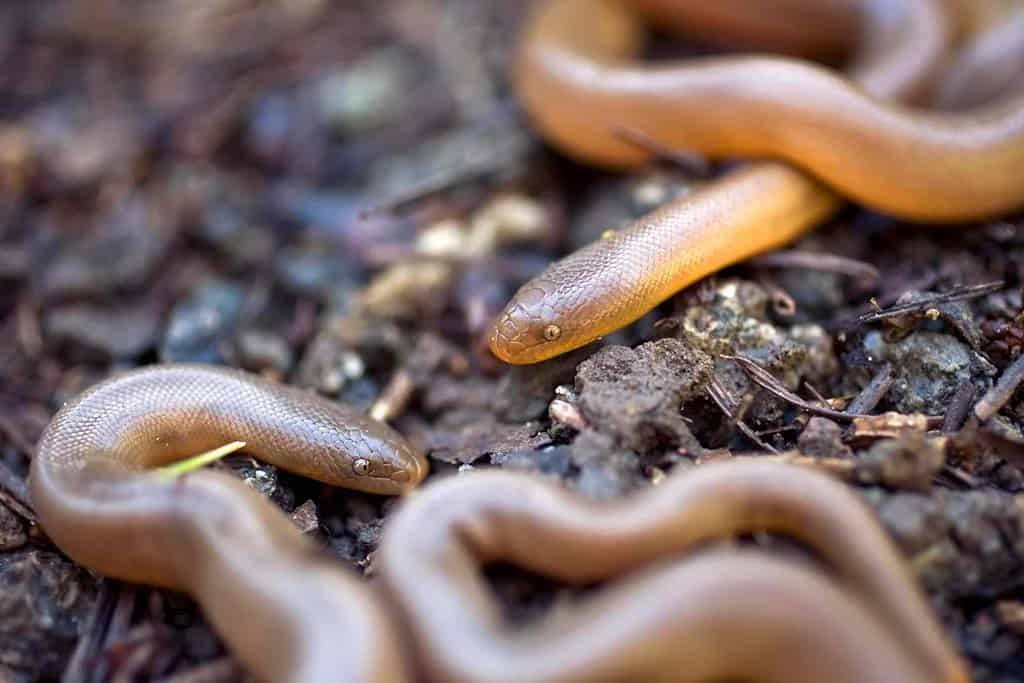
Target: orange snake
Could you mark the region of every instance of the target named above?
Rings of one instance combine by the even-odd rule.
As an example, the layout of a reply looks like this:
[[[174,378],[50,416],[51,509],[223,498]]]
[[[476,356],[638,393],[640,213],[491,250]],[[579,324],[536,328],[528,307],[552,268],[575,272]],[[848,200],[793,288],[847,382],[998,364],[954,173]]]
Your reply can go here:
[[[801,19],[801,12],[812,11],[804,3],[774,0],[773,11],[757,11],[738,0],[710,3],[693,0],[556,0],[544,4],[527,26],[516,71],[516,86],[529,114],[544,135],[573,157],[611,167],[644,163],[649,154],[613,135],[617,127],[631,127],[667,146],[694,150],[715,157],[770,157],[791,163],[761,162],[732,171],[720,179],[657,210],[609,238],[590,245],[557,262],[521,288],[498,318],[488,340],[494,354],[510,363],[535,363],[581,346],[635,320],[684,287],[725,266],[783,244],[831,215],[839,200],[827,186],[874,209],[913,220],[950,222],[995,216],[1024,207],[1024,96],[1018,95],[984,108],[954,113],[911,110],[882,100],[911,99],[927,90],[950,51],[956,22],[937,0],[818,2],[812,17]],[[719,15],[745,18],[735,33],[743,39],[764,16],[775,45],[793,40],[794,26],[835,27],[857,7],[862,8],[862,37],[849,72],[855,84],[808,62],[779,57],[700,58],[674,64],[644,65],[633,62],[643,45],[644,29],[638,10],[653,12],[665,23],[700,30],[702,18],[720,33],[731,25]],[[1020,62],[1024,26],[1014,17],[1004,39],[983,41],[1002,49],[980,49],[959,64],[957,82],[942,97],[969,101],[980,95],[968,82],[1003,57],[1004,70]],[[797,52],[823,46],[797,43]]]

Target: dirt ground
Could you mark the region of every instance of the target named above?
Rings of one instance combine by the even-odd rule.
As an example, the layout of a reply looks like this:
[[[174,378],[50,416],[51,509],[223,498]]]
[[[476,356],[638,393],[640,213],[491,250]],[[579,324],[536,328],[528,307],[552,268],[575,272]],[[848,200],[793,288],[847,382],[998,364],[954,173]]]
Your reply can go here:
[[[642,488],[674,468],[755,453],[827,470],[848,481],[871,504],[910,560],[946,627],[982,683],[1024,680],[1024,397],[1013,393],[1024,377],[1022,297],[1024,219],[936,230],[909,227],[853,207],[785,251],[730,269],[684,292],[630,328],[573,354],[536,366],[507,368],[486,351],[486,326],[519,285],[556,257],[698,185],[704,174],[669,162],[629,175],[604,175],[559,159],[532,134],[507,85],[508,66],[522,7],[497,0],[257,1],[7,0],[0,7],[0,335],[0,681],[236,681],[245,677],[191,602],[180,595],[103,580],[64,558],[36,525],[24,479],[40,432],[62,402],[113,371],[164,360],[231,364],[321,392],[382,415],[429,454],[434,478],[467,468],[501,467],[541,473],[589,496],[609,498]],[[333,490],[242,457],[223,463],[268,495],[346,566],[366,571],[394,500]],[[512,621],[530,621],[566,589],[506,566],[490,575]],[[757,362],[767,375],[721,356],[738,354]]]

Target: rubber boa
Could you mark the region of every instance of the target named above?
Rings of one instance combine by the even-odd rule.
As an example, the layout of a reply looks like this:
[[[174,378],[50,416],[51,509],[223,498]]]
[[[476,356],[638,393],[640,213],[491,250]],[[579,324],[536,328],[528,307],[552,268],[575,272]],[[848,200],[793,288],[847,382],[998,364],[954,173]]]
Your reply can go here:
[[[697,59],[682,63],[653,66],[631,62],[642,48],[645,27],[625,0],[554,0],[542,6],[525,28],[515,82],[527,110],[542,133],[569,154],[583,160],[612,165],[640,164],[648,154],[614,136],[616,126],[633,127],[667,145],[694,148],[709,154],[779,155],[808,167],[847,194],[864,201],[864,192],[887,199],[880,208],[931,219],[989,215],[1024,201],[1024,187],[999,189],[1000,182],[1024,183],[1010,168],[1024,160],[1001,165],[1024,154],[1024,111],[1019,97],[992,111],[957,115],[910,111],[883,103],[879,98],[912,98],[929,89],[938,67],[950,58],[956,22],[942,5],[926,0],[862,2],[865,31],[875,26],[903,40],[886,42],[864,35],[849,72],[860,88],[815,65],[783,58],[753,57]],[[832,191],[793,166],[768,161],[743,167],[665,206],[605,240],[590,245],[557,262],[521,288],[498,317],[488,338],[494,354],[509,363],[534,363],[577,348],[635,320],[675,292],[726,265],[786,243],[833,214],[840,200]],[[657,1],[658,5],[695,11],[689,0]],[[593,24],[581,30],[581,16]],[[945,191],[952,178],[957,189]]]
[[[362,581],[344,572],[320,551],[273,505],[237,478],[206,469],[170,481],[146,470],[237,440],[246,441],[246,453],[286,469],[327,483],[374,493],[399,494],[416,486],[427,473],[427,461],[392,430],[346,406],[300,389],[276,384],[241,371],[198,365],[147,366],[98,383],[62,407],[43,433],[30,469],[31,497],[41,525],[53,541],[75,561],[108,576],[183,591],[195,597],[214,627],[250,671],[268,681],[402,681],[408,675],[391,619]]]
[[[897,550],[860,500],[843,485],[811,470],[778,463],[730,462],[677,473],[635,498],[613,503],[588,501],[526,474],[492,471],[453,476],[423,488],[387,522],[377,559],[385,590],[399,610],[416,651],[417,663],[429,680],[500,683],[570,681],[668,680],[677,681],[742,680],[751,683],[809,683],[819,681],[937,683],[969,680],[964,666],[952,650]],[[556,612],[540,623],[508,629],[481,575],[482,566],[503,561],[571,585],[604,582],[595,596]],[[835,577],[746,553],[705,554],[708,542],[755,531],[782,533],[804,544],[826,563]]]

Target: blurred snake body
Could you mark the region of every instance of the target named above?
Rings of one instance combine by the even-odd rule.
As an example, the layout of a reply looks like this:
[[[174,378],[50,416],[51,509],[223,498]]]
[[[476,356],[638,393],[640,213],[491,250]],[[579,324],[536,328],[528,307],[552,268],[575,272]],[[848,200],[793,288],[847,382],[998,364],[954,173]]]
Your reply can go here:
[[[666,146],[697,151],[715,158],[748,157],[779,160],[746,166],[638,220],[633,226],[559,260],[519,290],[499,317],[489,339],[496,356],[510,363],[534,363],[583,345],[633,321],[682,288],[727,265],[785,243],[824,220],[838,205],[838,194],[890,215],[925,222],[952,222],[986,218],[1024,208],[1024,96],[1009,97],[990,106],[952,113],[909,109],[885,100],[921,100],[941,77],[937,69],[950,60],[959,24],[942,3],[929,0],[875,0],[811,3],[777,0],[756,9],[739,0],[709,3],[686,0],[556,0],[543,5],[526,27],[515,80],[525,107],[541,133],[573,158],[609,167],[634,166],[647,160],[650,154],[614,135],[617,129],[632,127]],[[748,39],[762,23],[767,35],[758,43],[798,54],[844,47],[841,25],[862,27],[846,79],[812,63],[785,57],[696,58],[680,63],[646,65],[635,62],[643,47],[645,13],[674,28],[713,28],[716,39]],[[949,106],[979,98],[969,81],[1001,61],[1007,77],[988,80],[999,85],[1020,73],[1024,27],[1014,29],[1012,20],[1002,39],[985,40],[955,70],[954,83],[933,98]],[[818,35],[808,36],[797,28],[813,26]]]
[[[897,551],[860,501],[843,485],[813,471],[779,463],[731,462],[681,472],[634,499],[615,503],[587,501],[527,475],[505,472],[470,473],[430,485],[404,504],[386,529],[378,557],[386,590],[398,606],[416,649],[417,662],[429,680],[466,683],[533,683],[623,681],[669,681],[687,683],[733,680],[754,683],[964,683],[968,673],[947,642]],[[568,584],[605,583],[587,599],[552,611],[542,622],[509,629],[481,574],[483,565],[503,561]],[[707,550],[709,542],[756,531],[778,532],[800,542],[826,563],[832,575],[760,552]]]

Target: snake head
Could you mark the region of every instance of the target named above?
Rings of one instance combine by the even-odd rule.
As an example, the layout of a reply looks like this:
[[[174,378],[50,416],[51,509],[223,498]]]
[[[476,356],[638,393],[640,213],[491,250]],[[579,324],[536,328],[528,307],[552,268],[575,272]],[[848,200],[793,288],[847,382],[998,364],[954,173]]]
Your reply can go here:
[[[393,495],[404,493],[416,487],[428,474],[429,466],[425,457],[403,439],[397,438],[389,428],[379,423],[370,429],[364,428],[358,438],[358,448],[350,450],[353,457],[341,460],[348,471],[344,472],[347,486],[370,493]]]
[[[558,312],[552,303],[558,301],[557,292],[547,287],[543,281],[535,280],[519,290],[496,321],[489,337],[489,344],[493,353],[503,361],[514,364],[527,364],[546,360],[578,345],[571,342],[571,330],[567,329]]]
[[[512,364],[536,363],[584,346],[636,320],[673,292],[669,279],[663,276],[651,277],[651,258],[642,257],[656,251],[628,230],[597,241],[550,265],[545,271],[521,287],[498,318],[489,337],[490,348],[498,358]]]

